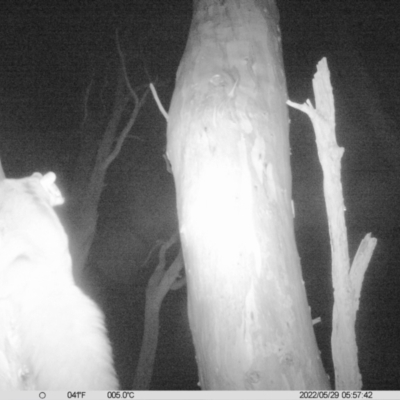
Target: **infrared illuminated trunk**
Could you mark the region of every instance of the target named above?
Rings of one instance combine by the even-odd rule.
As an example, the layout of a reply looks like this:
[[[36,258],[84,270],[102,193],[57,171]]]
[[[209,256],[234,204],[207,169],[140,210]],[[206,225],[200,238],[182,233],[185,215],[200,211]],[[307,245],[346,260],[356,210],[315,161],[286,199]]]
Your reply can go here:
[[[176,86],[169,113],[167,154],[171,163],[176,186],[179,223],[188,284],[188,309],[202,388],[234,390],[255,389],[325,389],[329,387],[316,344],[294,237],[290,169],[286,86],[282,60],[277,9],[273,0],[244,1],[196,0],[188,42],[177,75]]]

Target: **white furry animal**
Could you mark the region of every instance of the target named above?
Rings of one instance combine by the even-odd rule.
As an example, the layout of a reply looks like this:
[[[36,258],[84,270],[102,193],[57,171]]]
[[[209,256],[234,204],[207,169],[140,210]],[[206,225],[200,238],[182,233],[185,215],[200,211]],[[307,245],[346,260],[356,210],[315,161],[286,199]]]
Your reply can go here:
[[[71,259],[68,247],[68,238],[53,208],[65,201],[55,183],[55,174],[51,172],[43,176],[38,172],[27,178],[15,180],[9,179],[0,180],[0,390],[111,390],[119,388],[113,364],[112,352],[105,327],[103,315],[95,303],[80,290],[73,281]]]

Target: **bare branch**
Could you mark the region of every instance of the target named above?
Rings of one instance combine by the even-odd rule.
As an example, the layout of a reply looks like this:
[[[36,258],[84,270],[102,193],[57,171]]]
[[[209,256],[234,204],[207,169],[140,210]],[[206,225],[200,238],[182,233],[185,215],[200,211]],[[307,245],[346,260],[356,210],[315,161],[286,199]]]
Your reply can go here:
[[[6,178],[2,165],[1,160],[0,162],[0,181],[5,180]]]
[[[312,320],[312,324],[314,325],[321,322],[321,317],[318,317]]]
[[[171,290],[176,290],[182,287],[186,282],[186,277],[179,278],[180,271],[183,269],[184,265],[182,251],[181,249],[173,262],[164,274],[163,281],[167,287]]]
[[[161,246],[159,253],[159,262],[151,279],[155,277],[154,279],[158,282],[162,279],[162,275],[164,272],[164,270],[166,262],[166,253],[169,248],[178,241],[179,237],[178,232],[175,232],[170,238],[170,239]]]
[[[88,104],[90,92],[93,84],[94,79],[92,75],[90,82],[85,91],[84,98],[84,102],[83,107],[84,105],[83,113],[83,117],[81,125],[81,128],[83,128],[86,121],[88,117]]]
[[[119,38],[118,29],[116,29],[116,44],[119,56],[121,61],[121,65],[123,72],[123,73],[127,87],[133,98],[135,102],[135,106],[138,104],[139,100],[137,95],[135,91],[132,87],[129,80],[126,68],[125,57],[120,46]]]
[[[118,155],[122,147],[123,143],[131,129],[134,123],[141,108],[145,101],[149,91],[147,89],[146,91],[140,100],[136,105],[133,111],[130,119],[119,137],[113,150],[104,163],[103,169],[107,169],[108,167],[114,160]]]
[[[149,280],[146,290],[146,297],[147,301],[152,303],[156,307],[160,306],[164,298],[170,289],[176,290],[182,287],[186,282],[186,277],[179,278],[180,273],[184,266],[182,251],[180,250],[178,254],[170,266],[165,271],[165,259],[161,260]]]
[[[361,242],[358,249],[356,254],[353,260],[350,272],[350,278],[352,283],[355,306],[355,309],[358,310],[359,306],[359,302],[363,280],[364,280],[365,273],[370,261],[377,243],[377,239],[372,237],[370,233],[368,233]]]
[[[148,255],[145,260],[141,265],[139,269],[143,268],[148,262],[151,257],[154,253],[155,250],[160,246],[162,242],[161,240],[157,240],[156,242],[150,250],[148,254]]]
[[[186,283],[186,277],[184,276],[182,277],[177,279],[172,285],[170,289],[170,290],[174,290],[174,291],[179,289],[185,285]],[[182,268],[184,267],[184,263],[182,261]]]
[[[150,83],[150,89],[152,93],[158,107],[161,113],[165,118],[168,122],[168,114],[165,110],[159,98],[156,90],[153,84],[154,83]]]

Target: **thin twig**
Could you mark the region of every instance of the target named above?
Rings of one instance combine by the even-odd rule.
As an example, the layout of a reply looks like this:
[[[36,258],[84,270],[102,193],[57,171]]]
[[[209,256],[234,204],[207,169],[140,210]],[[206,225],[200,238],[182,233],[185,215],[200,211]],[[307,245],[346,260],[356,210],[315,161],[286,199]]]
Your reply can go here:
[[[120,45],[119,38],[118,29],[116,29],[116,44],[119,56],[121,61],[121,65],[126,84],[128,88],[128,89],[132,96],[135,102],[135,106],[138,104],[139,100],[137,95],[135,91],[132,87],[129,80],[126,68],[125,57],[123,53]]]
[[[159,98],[156,90],[153,84],[154,83],[150,83],[150,89],[152,93],[158,107],[161,113],[165,118],[168,122],[168,114],[165,110]]]
[[[140,100],[136,105],[133,111],[130,119],[119,137],[113,150],[104,162],[103,169],[107,169],[110,164],[112,163],[119,153],[122,147],[123,143],[131,129],[134,123],[141,108],[144,103],[149,92],[147,89],[146,91]]]

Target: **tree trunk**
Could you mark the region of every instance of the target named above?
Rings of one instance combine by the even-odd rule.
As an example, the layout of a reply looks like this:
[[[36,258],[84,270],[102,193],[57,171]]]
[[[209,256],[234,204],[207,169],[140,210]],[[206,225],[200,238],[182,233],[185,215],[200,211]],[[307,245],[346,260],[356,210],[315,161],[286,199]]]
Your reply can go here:
[[[315,339],[294,237],[288,129],[287,98],[278,24],[278,12],[273,0],[244,1],[194,0],[194,14],[187,46],[178,71],[176,86],[169,113],[167,153],[171,164],[176,186],[179,223],[188,287],[188,309],[202,388],[234,390],[253,389],[328,389],[329,384],[321,363]]]
[[[327,213],[331,247],[332,269],[332,282],[334,290],[334,299],[332,328],[332,354],[335,370],[335,390],[361,390],[362,382],[358,364],[358,350],[356,340],[355,325],[362,285],[367,267],[372,256],[377,240],[368,233],[362,241],[350,267],[347,233],[344,211],[345,210],[341,177],[341,160],[345,149],[338,146],[335,131],[335,111],[332,87],[330,81],[330,73],[324,57],[317,65],[317,71],[313,80],[313,85],[316,109],[309,102],[298,104],[288,101],[289,105],[302,111],[309,115],[315,131],[318,154],[324,177],[324,193]]]

